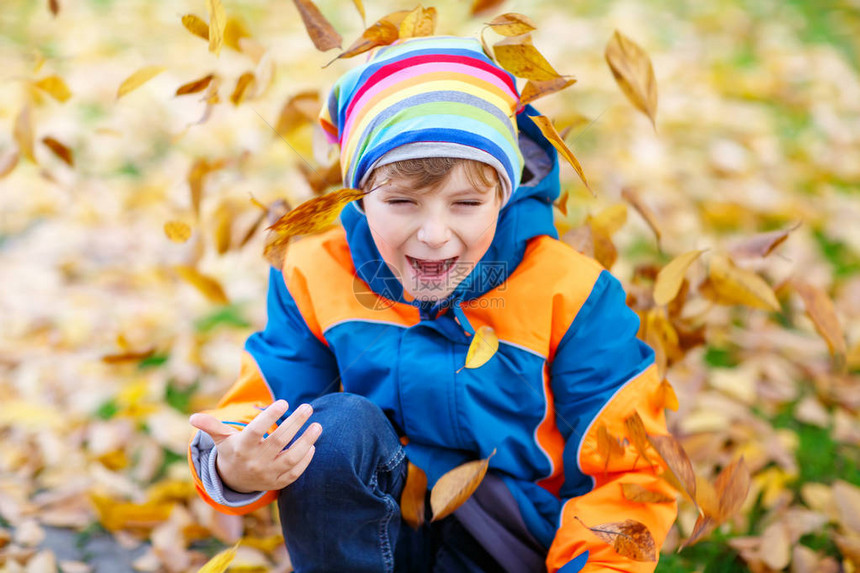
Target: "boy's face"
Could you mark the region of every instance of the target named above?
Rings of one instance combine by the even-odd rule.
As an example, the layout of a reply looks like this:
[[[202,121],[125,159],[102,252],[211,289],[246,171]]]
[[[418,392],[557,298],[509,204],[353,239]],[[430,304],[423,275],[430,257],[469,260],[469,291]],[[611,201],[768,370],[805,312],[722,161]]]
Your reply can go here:
[[[487,251],[494,237],[501,202],[495,186],[477,187],[470,182],[462,165],[456,165],[445,180],[433,188],[416,189],[406,181],[392,178],[362,199],[373,239],[385,262],[402,284],[405,291],[415,299],[431,301],[446,298],[470,272]]]

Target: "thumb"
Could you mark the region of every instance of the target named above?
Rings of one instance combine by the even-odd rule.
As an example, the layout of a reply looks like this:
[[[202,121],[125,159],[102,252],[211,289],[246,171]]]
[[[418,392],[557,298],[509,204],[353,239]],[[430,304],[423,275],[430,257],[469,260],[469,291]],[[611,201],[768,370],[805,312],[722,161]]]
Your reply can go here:
[[[217,446],[227,438],[237,432],[235,428],[223,423],[213,416],[205,413],[196,413],[191,416],[189,421],[192,426],[204,432],[210,436]]]

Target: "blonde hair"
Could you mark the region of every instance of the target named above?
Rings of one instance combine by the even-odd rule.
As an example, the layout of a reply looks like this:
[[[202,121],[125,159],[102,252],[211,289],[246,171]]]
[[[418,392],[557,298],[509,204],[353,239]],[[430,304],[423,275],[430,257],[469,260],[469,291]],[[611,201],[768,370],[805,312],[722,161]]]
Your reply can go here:
[[[373,172],[364,187],[371,190],[377,182],[387,178],[404,179],[419,189],[430,188],[437,186],[448,178],[452,170],[458,165],[462,165],[469,183],[477,188],[494,187],[500,199],[503,191],[499,176],[495,168],[485,163],[472,159],[445,157],[426,157],[398,161],[378,167]]]

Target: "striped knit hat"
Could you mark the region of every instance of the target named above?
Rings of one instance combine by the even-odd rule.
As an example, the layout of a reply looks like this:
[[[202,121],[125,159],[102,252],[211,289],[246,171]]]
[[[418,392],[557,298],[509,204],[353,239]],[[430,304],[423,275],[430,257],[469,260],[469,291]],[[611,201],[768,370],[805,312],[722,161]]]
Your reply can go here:
[[[502,183],[504,205],[519,183],[524,162],[518,144],[516,118],[513,113],[519,98],[514,78],[488,58],[477,39],[437,36],[412,38],[378,49],[368,62],[342,76],[334,86],[320,115],[320,121],[330,141],[341,146],[341,168],[345,185],[359,189],[376,167],[406,159],[425,157],[453,157],[479,160],[496,168]]]

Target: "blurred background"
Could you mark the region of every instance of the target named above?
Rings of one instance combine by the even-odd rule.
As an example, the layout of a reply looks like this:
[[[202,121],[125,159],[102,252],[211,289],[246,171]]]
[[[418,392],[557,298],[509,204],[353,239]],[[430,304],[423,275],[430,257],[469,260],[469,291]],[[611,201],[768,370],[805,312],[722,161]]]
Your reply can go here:
[[[212,406],[237,375],[243,339],[264,324],[267,263],[262,256],[267,215],[322,193],[331,151],[315,142],[311,120],[332,81],[355,63],[314,49],[292,1],[222,0],[233,34],[217,56],[181,23],[187,13],[209,20],[205,0],[0,0],[0,571],[193,571],[215,553],[241,540],[233,571],[291,571],[272,507],[243,518],[220,516],[195,496],[185,456],[190,413]],[[575,77],[578,83],[535,104],[557,127],[583,166],[594,196],[566,164],[556,224],[565,241],[601,260],[623,281],[681,404],[668,420],[704,483],[742,454],[753,479],[743,509],[694,546],[675,551],[692,532],[697,510],[685,501],[657,571],[854,572],[860,564],[860,121],[860,3],[856,0],[504,1],[475,16],[468,1],[438,0],[437,33],[503,39],[483,24],[505,12],[522,12],[535,22],[534,43],[558,72]],[[656,127],[623,96],[604,58],[604,49],[617,29],[649,54],[659,88]],[[366,0],[364,22],[354,1],[318,0],[317,5],[349,46],[370,24],[391,11],[414,8],[410,2]],[[705,251],[688,269],[682,293],[668,308],[652,303],[654,276],[674,257],[693,250]],[[118,98],[119,86],[143,68],[152,78]],[[176,95],[178,88],[213,73],[210,84],[194,94]],[[735,279],[728,288],[715,273],[716,261]],[[240,78],[250,72],[254,80],[238,90]]]

